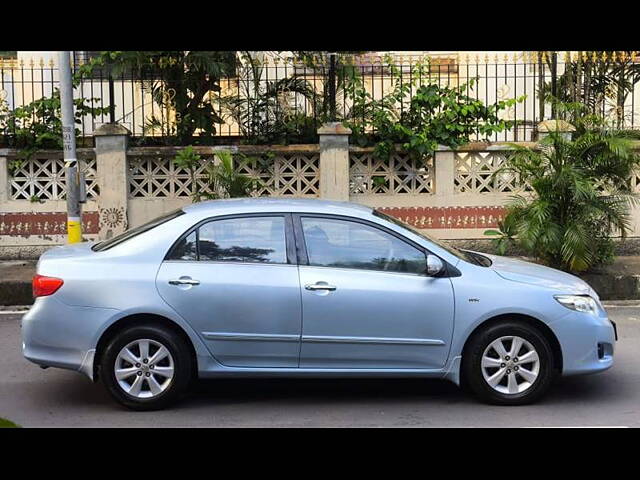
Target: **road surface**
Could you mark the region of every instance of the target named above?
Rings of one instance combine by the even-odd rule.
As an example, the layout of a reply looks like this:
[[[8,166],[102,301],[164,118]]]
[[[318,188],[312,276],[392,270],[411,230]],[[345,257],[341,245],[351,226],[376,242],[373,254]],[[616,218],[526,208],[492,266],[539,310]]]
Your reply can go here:
[[[438,380],[407,379],[361,380],[347,379],[335,380],[301,379],[273,380],[211,380],[200,383],[195,392],[174,408],[158,412],[131,412],[114,403],[100,384],[94,384],[78,373],[51,368],[44,371],[22,357],[20,347],[20,314],[0,313],[0,415],[26,427],[81,426],[114,427],[118,426],[251,427],[427,427],[477,426],[488,427],[523,426],[640,426],[640,307],[608,307],[609,314],[618,324],[620,339],[617,345],[616,362],[612,369],[598,375],[560,379],[545,398],[535,405],[516,407],[499,407],[480,404],[450,383]]]

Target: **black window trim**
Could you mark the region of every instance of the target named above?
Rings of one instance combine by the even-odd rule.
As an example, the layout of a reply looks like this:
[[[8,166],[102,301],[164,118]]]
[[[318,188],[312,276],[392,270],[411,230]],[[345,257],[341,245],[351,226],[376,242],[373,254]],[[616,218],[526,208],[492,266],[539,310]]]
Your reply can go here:
[[[231,263],[253,265],[297,265],[296,258],[292,218],[290,212],[258,212],[254,213],[248,213],[221,215],[208,217],[198,222],[189,228],[175,240],[167,251],[162,262],[193,262],[216,263]],[[200,260],[199,243],[199,230],[201,226],[212,221],[225,220],[244,218],[251,218],[254,217],[283,217],[285,221],[285,239],[287,263],[238,262],[210,261]],[[170,259],[169,257],[178,243],[195,231],[196,233],[196,260],[186,260]]]
[[[377,229],[392,236],[414,248],[422,252],[425,256],[430,254],[438,257],[444,263],[445,267],[444,271],[437,277],[447,277],[460,276],[460,272],[448,262],[421,245],[393,230],[385,226],[369,220],[345,215],[297,212],[291,215],[293,216],[294,231],[297,249],[296,252],[299,265],[310,266],[302,225],[301,217],[320,218],[347,221],[358,223]],[[426,276],[426,272],[422,274],[411,274],[413,275]],[[350,270],[364,270],[359,269],[344,267]],[[403,273],[405,272],[380,272],[383,273]],[[368,271],[379,272],[378,270],[366,270]],[[338,268],[336,267],[325,267],[328,268]]]

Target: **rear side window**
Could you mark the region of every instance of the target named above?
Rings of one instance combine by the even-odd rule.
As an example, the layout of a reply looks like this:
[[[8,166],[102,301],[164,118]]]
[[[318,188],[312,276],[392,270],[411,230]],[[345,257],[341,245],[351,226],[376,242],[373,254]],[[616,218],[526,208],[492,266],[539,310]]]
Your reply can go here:
[[[107,250],[113,247],[139,235],[180,216],[186,213],[183,210],[179,209],[166,214],[137,227],[127,230],[121,234],[96,244],[92,246],[92,250],[97,252]]]
[[[174,247],[167,257],[168,260],[198,260],[202,261],[287,264],[285,225],[285,217],[250,217],[214,220],[204,224],[180,240]]]

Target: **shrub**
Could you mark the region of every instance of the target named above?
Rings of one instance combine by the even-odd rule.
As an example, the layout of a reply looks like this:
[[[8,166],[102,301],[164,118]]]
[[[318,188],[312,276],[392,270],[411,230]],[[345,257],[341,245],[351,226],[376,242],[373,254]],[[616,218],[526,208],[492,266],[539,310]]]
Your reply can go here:
[[[552,132],[539,142],[537,149],[513,145],[514,151],[508,157],[504,167],[497,174],[505,170],[515,173],[521,182],[528,184],[532,190],[515,196],[507,208],[507,213],[498,231],[489,229],[485,234],[496,236],[496,245],[501,252],[510,243],[514,243],[536,258],[551,266],[572,272],[582,272],[598,264],[612,262],[614,247],[612,235],[619,234],[623,239],[631,228],[629,208],[637,200],[630,187],[630,177],[640,162],[638,155],[634,153],[632,140],[629,135],[608,125],[602,117],[584,114],[585,107],[577,104],[558,104],[558,109],[577,128],[568,139],[561,132]]]

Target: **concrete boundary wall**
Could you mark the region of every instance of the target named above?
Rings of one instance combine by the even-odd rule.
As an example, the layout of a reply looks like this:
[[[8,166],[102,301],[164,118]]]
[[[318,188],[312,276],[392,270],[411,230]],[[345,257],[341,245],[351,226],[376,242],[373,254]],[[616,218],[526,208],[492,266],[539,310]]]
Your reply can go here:
[[[496,173],[511,146],[504,143],[473,143],[454,151],[444,147],[438,149],[433,158],[417,163],[399,149],[386,162],[375,158],[372,149],[348,145],[349,131],[339,124],[327,124],[319,131],[321,143],[310,145],[269,146],[238,145],[194,148],[204,161],[195,173],[197,188],[206,188],[206,164],[216,161],[216,154],[222,150],[233,153],[235,170],[256,180],[258,187],[254,196],[266,196],[320,198],[355,202],[375,207],[439,238],[458,240],[486,240],[485,230],[496,227],[504,215],[506,202],[515,194],[529,194],[513,175]],[[191,203],[192,179],[190,172],[174,167],[172,160],[182,147],[129,147],[125,129],[112,125],[95,132],[95,149],[80,149],[79,154],[87,179],[88,201],[83,206],[83,232],[87,240],[104,239],[141,224],[164,213]],[[0,148],[0,258],[33,258],[51,246],[65,243],[66,203],[64,199],[64,171],[61,151],[39,152],[29,160],[16,163],[18,151]],[[640,208],[632,211],[634,237],[640,237]],[[636,174],[631,183],[638,189],[640,178]],[[520,145],[536,146],[529,142]]]

